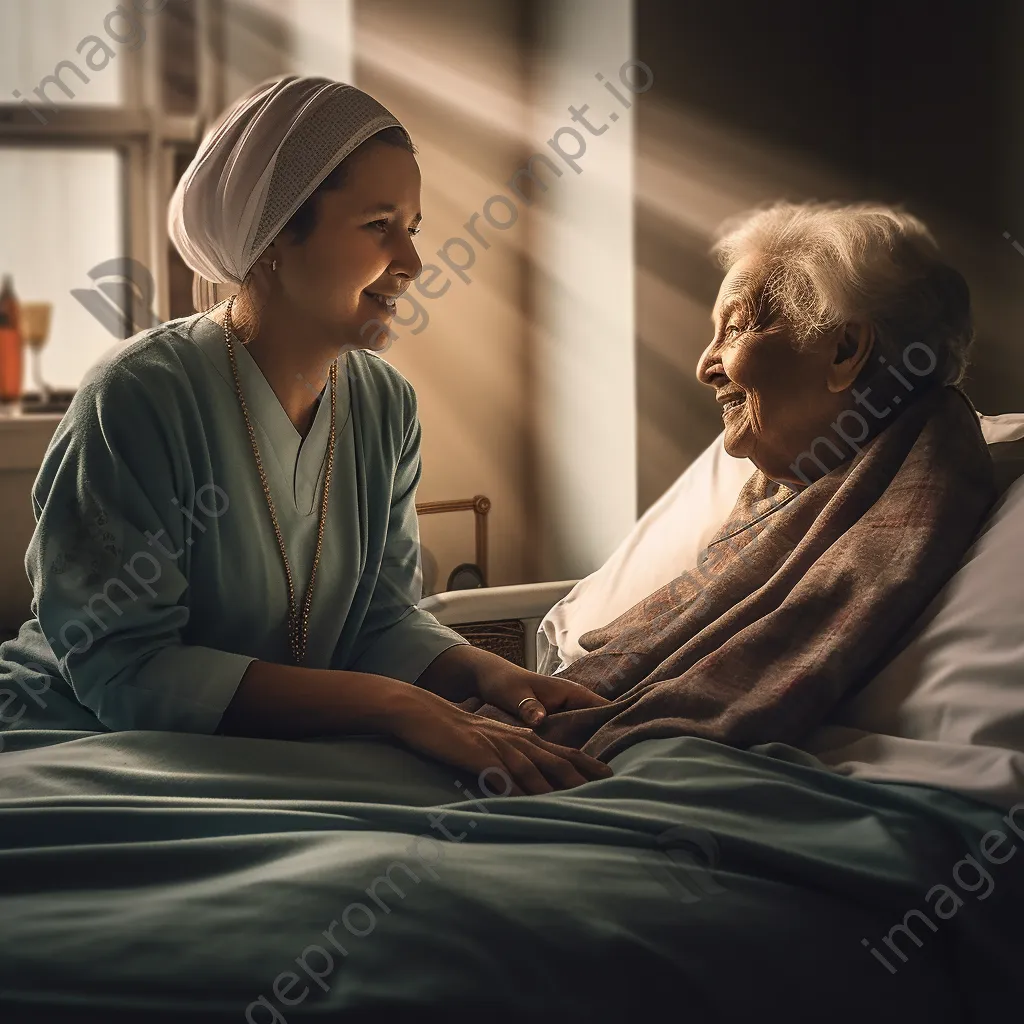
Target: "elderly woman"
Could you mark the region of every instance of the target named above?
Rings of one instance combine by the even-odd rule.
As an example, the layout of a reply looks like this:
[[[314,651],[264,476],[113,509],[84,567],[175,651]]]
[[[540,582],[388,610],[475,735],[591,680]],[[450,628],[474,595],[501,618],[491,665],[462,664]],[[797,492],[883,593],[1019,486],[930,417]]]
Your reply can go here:
[[[944,263],[925,226],[905,213],[877,206],[779,204],[731,224],[714,248],[725,274],[712,315],[715,335],[698,362],[697,375],[721,404],[727,453],[757,466],[726,523],[701,557],[700,564],[579,642],[589,652],[559,673],[613,699],[607,707],[567,711],[546,721],[541,734],[607,759],[639,739],[687,733],[741,746],[773,741],[792,742],[817,724],[847,691],[872,678],[907,629],[954,571],[996,497],[992,467],[973,407],[960,388],[973,335],[969,291],[961,275]]]
[[[469,772],[505,771],[509,793],[546,792],[611,774],[604,763],[539,737],[530,728],[549,711],[604,705],[606,700],[571,681],[541,677],[470,645],[416,606],[420,596],[415,492],[422,471],[416,396],[408,381],[371,351],[388,341],[397,300],[422,269],[413,240],[421,222],[419,172],[410,135],[390,111],[358,88],[324,79],[288,76],[262,84],[229,108],[207,135],[171,200],[170,237],[197,277],[198,314],[144,332],[90,372],[57,430],[32,491],[37,523],[26,561],[35,592],[32,618],[3,650],[0,667],[39,699],[26,721],[4,717],[6,725],[111,730],[169,730],[287,738],[372,732],[392,736],[410,748]],[[507,711],[519,725],[497,723],[456,706],[475,697]],[[232,297],[207,309],[214,284]]]

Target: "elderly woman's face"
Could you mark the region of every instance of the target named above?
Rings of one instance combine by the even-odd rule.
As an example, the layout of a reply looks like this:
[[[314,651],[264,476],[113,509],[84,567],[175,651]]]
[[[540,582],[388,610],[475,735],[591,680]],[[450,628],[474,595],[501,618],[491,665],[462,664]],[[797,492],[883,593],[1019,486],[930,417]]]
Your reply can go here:
[[[714,390],[722,411],[725,432],[724,447],[733,458],[748,458],[771,479],[798,486],[804,485],[794,466],[801,453],[808,451],[817,437],[835,437],[832,425],[839,413],[852,404],[849,390],[867,354],[863,343],[851,342],[842,329],[820,337],[808,350],[798,350],[789,325],[772,320],[766,311],[758,309],[761,279],[755,260],[737,262],[724,279],[713,312],[714,338],[699,360],[696,377]]]

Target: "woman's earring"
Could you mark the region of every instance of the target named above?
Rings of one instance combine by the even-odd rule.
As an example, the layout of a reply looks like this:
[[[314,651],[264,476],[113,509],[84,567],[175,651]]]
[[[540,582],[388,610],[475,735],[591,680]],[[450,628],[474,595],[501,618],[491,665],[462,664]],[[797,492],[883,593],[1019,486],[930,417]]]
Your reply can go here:
[[[275,258],[272,262],[271,266],[272,272],[276,272],[277,264],[277,262]]]

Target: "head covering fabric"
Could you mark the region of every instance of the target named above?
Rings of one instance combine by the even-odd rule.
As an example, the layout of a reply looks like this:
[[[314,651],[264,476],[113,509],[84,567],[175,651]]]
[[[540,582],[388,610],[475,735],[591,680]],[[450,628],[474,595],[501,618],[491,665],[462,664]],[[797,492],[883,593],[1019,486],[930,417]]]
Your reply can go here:
[[[168,233],[178,252],[197,277],[193,292],[198,308],[207,308],[211,282],[237,291],[252,266],[315,188],[364,141],[388,127],[405,128],[386,107],[356,87],[325,78],[279,76],[255,87],[226,110],[205,136],[197,153],[177,185],[168,209]]]

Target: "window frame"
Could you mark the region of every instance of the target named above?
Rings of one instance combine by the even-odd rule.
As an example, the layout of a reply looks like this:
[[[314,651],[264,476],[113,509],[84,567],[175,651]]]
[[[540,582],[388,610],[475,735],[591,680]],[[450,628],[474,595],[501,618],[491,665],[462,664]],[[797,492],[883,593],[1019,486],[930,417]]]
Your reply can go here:
[[[221,108],[224,83],[223,70],[216,55],[222,50],[224,0],[189,0],[196,12],[197,98],[195,114],[171,114],[164,111],[163,9],[147,22],[147,39],[136,50],[121,48],[117,58],[124,102],[118,105],[92,105],[74,100],[59,105],[59,109],[45,125],[21,102],[0,102],[0,148],[25,147],[109,148],[118,152],[122,161],[122,250],[120,254],[148,268],[154,279],[154,308],[161,321],[169,318],[169,270],[166,204],[175,184],[173,177],[174,158],[179,148],[197,147],[215,112]],[[145,310],[133,310],[136,322],[143,322]],[[82,267],[83,285],[89,268]]]

